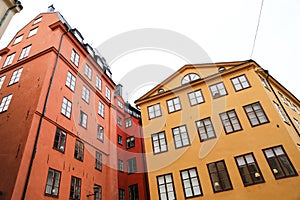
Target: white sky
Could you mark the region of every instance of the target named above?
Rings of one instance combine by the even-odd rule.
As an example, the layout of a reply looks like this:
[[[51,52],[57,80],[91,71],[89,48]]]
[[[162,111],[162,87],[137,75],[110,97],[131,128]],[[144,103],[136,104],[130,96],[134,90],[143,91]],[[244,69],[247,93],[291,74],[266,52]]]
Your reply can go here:
[[[6,46],[16,33],[39,13],[47,11],[47,7],[52,4],[60,12],[73,28],[77,28],[82,34],[86,41],[96,47],[112,37],[127,31],[143,28],[158,28],[172,30],[184,35],[194,41],[205,50],[213,62],[249,60],[251,52],[260,8],[261,0],[191,0],[187,1],[169,0],[161,0],[143,1],[139,0],[121,1],[112,0],[108,1],[89,0],[85,1],[63,0],[45,0],[39,1],[21,0],[24,9],[13,18],[6,32],[0,42],[0,49]],[[300,84],[298,55],[300,51],[300,0],[265,0],[255,49],[252,58],[290,91],[299,99],[300,92],[298,88]],[[111,64],[114,79],[117,83],[127,72],[138,66],[151,64],[162,65],[177,70],[185,64],[183,60],[161,52],[146,51],[127,55]]]

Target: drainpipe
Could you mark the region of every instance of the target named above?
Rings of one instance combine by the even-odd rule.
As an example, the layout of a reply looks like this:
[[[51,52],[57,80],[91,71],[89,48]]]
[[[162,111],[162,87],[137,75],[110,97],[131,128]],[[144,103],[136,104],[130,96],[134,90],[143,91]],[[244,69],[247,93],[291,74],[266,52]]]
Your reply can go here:
[[[271,89],[273,94],[274,94],[276,98],[279,103],[285,114],[288,118],[290,122],[292,125],[292,126],[300,138],[300,135],[296,127],[290,117],[283,105],[276,93],[273,88],[269,81],[269,77],[270,77],[268,70],[264,70],[264,71],[267,75],[266,80]]]
[[[42,121],[45,115],[47,104],[49,96],[52,86],[52,84],[55,73],[58,63],[59,57],[61,53],[61,49],[64,36],[71,30],[68,29],[67,31],[63,33],[61,37],[57,55],[54,67],[52,73],[49,83],[48,89],[47,91],[42,113],[40,117],[37,131],[34,143],[34,146],[31,157],[27,174],[26,179],[23,190],[22,197],[21,199],[23,200],[25,199],[28,186],[30,177],[31,176],[32,168],[33,164],[37,149],[37,146],[41,129]]]
[[[11,7],[7,9],[3,17],[1,18],[0,23],[0,27],[1,27],[8,15],[10,11],[16,8],[17,6],[21,11],[23,8],[23,6],[22,6],[20,1],[16,1],[14,6]]]

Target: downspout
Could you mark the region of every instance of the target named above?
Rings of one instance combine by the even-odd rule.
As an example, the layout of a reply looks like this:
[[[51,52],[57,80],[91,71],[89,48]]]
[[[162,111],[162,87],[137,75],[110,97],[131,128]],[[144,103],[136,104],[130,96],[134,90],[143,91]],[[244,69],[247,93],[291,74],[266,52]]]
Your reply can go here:
[[[148,172],[147,165],[146,166],[145,152],[143,136],[142,127],[142,122],[141,117],[139,121],[140,127],[140,137],[142,153],[143,166],[144,172],[143,171],[144,176],[145,188],[145,200],[149,200],[150,198],[149,186],[148,175],[147,176]]]
[[[52,84],[55,73],[58,63],[59,58],[61,53],[61,49],[64,36],[69,32],[69,28],[67,31],[63,33],[61,37],[57,55],[54,67],[52,73],[49,83],[48,89],[47,91],[42,113],[40,117],[37,132],[35,138],[34,145],[31,157],[27,174],[23,190],[22,197],[21,199],[23,200],[25,199],[28,186],[30,177],[31,176],[32,168],[34,160],[36,154],[37,146],[41,129],[42,121],[45,115],[47,104],[49,96],[52,86]]]
[[[280,105],[283,110],[285,114],[288,118],[293,127],[300,138],[300,135],[296,127],[290,117],[283,105],[276,93],[273,88],[269,81],[270,74],[269,76],[268,70],[264,70],[264,71],[267,75],[266,80],[272,91],[272,92],[275,96]]]
[[[23,8],[23,6],[22,6],[20,1],[17,1],[15,5],[7,9],[4,15],[1,19],[0,23],[0,27],[1,27],[8,15],[10,11],[17,7],[19,7],[21,11]]]

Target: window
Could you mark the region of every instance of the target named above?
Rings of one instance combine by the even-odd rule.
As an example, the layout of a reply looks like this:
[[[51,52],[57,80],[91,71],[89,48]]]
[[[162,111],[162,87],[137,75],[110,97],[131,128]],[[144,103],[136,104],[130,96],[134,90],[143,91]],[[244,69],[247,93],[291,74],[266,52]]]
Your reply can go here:
[[[125,200],[125,190],[123,189],[119,189],[119,200]]]
[[[162,132],[154,134],[151,135],[152,139],[152,143],[153,149],[154,154],[160,153],[168,151],[166,139],[165,134],[165,132]]]
[[[137,172],[136,159],[137,158],[132,158],[128,160],[127,159],[128,173],[128,174],[135,173]]]
[[[1,113],[8,110],[9,105],[11,101],[13,95],[11,93],[10,95],[3,97],[0,105],[0,113]]]
[[[130,185],[128,189],[129,189],[129,200],[137,200],[139,199],[138,194],[138,184],[133,184],[135,185]]]
[[[298,175],[284,150],[282,146],[275,146],[277,147],[273,147],[266,149],[263,150],[264,153],[270,168],[276,180],[277,179],[284,178]]]
[[[190,74],[185,75],[182,80],[181,83],[182,85],[190,82],[193,81],[200,79],[199,75],[194,73],[190,73]]]
[[[74,157],[79,160],[82,161],[83,161],[84,151],[84,144],[81,142],[77,140],[76,139],[75,146]]]
[[[87,128],[87,122],[88,118],[87,114],[82,111],[80,111],[80,119],[79,123],[82,127]]]
[[[124,164],[123,160],[118,159],[118,170],[122,172],[124,172]]]
[[[76,80],[76,78],[72,73],[68,71],[66,82],[66,86],[69,88],[73,91],[75,90]]]
[[[104,118],[104,114],[105,110],[104,104],[99,101],[98,104],[98,114],[102,117]]]
[[[250,154],[247,154],[235,157],[235,160],[239,170],[244,186],[247,186],[255,184],[264,182],[264,180],[261,172],[258,166],[254,156],[252,153],[248,153]]]
[[[53,148],[61,152],[64,152],[65,148],[66,140],[66,135],[67,137],[66,133],[58,128],[57,127],[55,136],[54,141]]]
[[[82,92],[82,99],[87,103],[89,103],[89,99],[90,93],[89,89],[88,89],[84,86],[83,85]]]
[[[20,69],[15,70],[12,75],[10,81],[8,85],[11,85],[18,82],[21,76],[23,69],[24,68],[20,68]]]
[[[179,97],[174,98],[169,100],[167,100],[168,112],[171,113],[176,111],[181,110],[181,106]]]
[[[31,45],[28,46],[23,48],[21,53],[19,59],[20,60],[28,56],[31,48]]]
[[[190,168],[192,169],[181,170],[180,172],[182,184],[184,191],[185,197],[187,198],[194,197],[202,195],[202,193],[200,183],[198,176],[198,174],[196,168]]]
[[[211,93],[212,97],[215,98],[216,98],[227,95],[227,92],[223,82],[222,82],[209,86]]]
[[[22,40],[24,35],[21,35],[17,37],[16,38],[14,42],[13,45],[20,43]]]
[[[102,81],[97,75],[96,78],[96,88],[100,90],[101,92],[102,88]]]
[[[132,119],[131,118],[127,118],[126,120],[125,118],[125,127],[127,128],[132,126]]]
[[[159,196],[161,200],[175,200],[176,198],[175,190],[173,180],[172,174],[167,174],[163,175],[157,176],[157,180]]]
[[[122,126],[122,118],[118,116],[117,117],[117,124],[120,126]]]
[[[261,82],[264,87],[269,90],[268,84],[266,83],[265,79],[259,76]]]
[[[73,63],[78,67],[79,63],[80,56],[79,55],[74,49],[72,49],[71,58],[70,58]]]
[[[269,122],[268,121],[268,119],[263,110],[259,102],[248,105],[242,107],[244,108],[244,109],[250,122],[252,126],[255,126]]]
[[[242,75],[231,79],[231,81],[235,89],[235,91],[239,91],[250,87],[250,85],[247,79],[246,75]]]
[[[122,102],[118,100],[118,106],[121,108],[123,108],[123,103]]]
[[[218,70],[218,72],[222,72],[226,70],[226,68],[224,67],[219,67]]]
[[[118,144],[122,145],[123,143],[122,136],[118,135]]]
[[[213,125],[210,118],[206,118],[198,121],[196,121],[196,125],[198,130],[199,138],[200,136],[200,141],[203,141],[211,139],[216,137],[215,131],[214,130]]]
[[[288,123],[287,117],[286,116],[279,105],[275,102],[273,102],[280,116],[284,122]]]
[[[148,107],[148,113],[149,119],[152,119],[158,117],[162,115],[160,105],[159,103]]]
[[[94,200],[101,200],[102,198],[102,187],[98,185],[94,185],[94,189],[95,195]]]
[[[127,149],[131,148],[135,146],[135,140],[134,136],[133,136],[126,138],[126,145]]]
[[[64,97],[62,104],[62,106],[61,113],[68,118],[70,118],[71,114],[72,107],[72,103],[67,99]]]
[[[3,76],[1,77],[0,78],[0,89],[1,89],[3,84],[6,77],[7,76]]]
[[[28,38],[36,34],[38,30],[38,27],[35,28],[31,30],[30,31],[28,35]]]
[[[3,67],[5,67],[11,64],[12,63],[16,53],[11,53],[13,54],[8,55],[4,63]]]
[[[80,200],[81,186],[81,179],[73,176],[71,178],[70,198],[70,200]]]
[[[300,122],[296,119],[294,118],[295,123],[297,124],[298,128],[300,128]]]
[[[36,24],[40,22],[41,22],[42,18],[43,17],[40,17],[36,19],[33,24],[35,25]]]
[[[108,100],[112,99],[111,98],[111,91],[110,90],[106,85],[105,89],[106,87],[106,94],[105,95]]]
[[[100,152],[96,151],[95,164],[95,168],[101,171],[102,169],[102,154]]]
[[[60,180],[61,172],[58,171],[50,168],[48,171],[48,175],[46,184],[45,195],[48,195],[57,197],[59,192]]]
[[[187,146],[191,145],[190,144],[189,136],[186,128],[186,125],[184,125],[179,127],[173,128],[172,129],[174,140],[175,148],[179,148]]]
[[[224,161],[222,160],[223,161],[219,161],[207,164],[208,169],[212,185],[214,192],[220,192],[233,189],[232,186],[227,170],[226,166]]]
[[[239,120],[236,114],[235,110],[230,110],[232,111],[223,112],[225,113],[220,113],[220,117],[225,131],[226,133],[227,134],[241,130],[242,130],[242,128],[240,124]]]
[[[100,125],[98,125],[97,130],[97,139],[101,141],[102,143],[104,140],[104,128]]]
[[[283,103],[284,102],[286,105],[287,103],[286,99],[283,95],[283,93],[282,95],[279,91],[278,93]]]
[[[86,64],[85,73],[86,76],[91,80],[92,80],[92,69],[88,66],[90,65]]]
[[[189,99],[191,107],[192,106],[193,106],[204,102],[204,98],[202,94],[202,91],[200,90],[199,90],[189,93],[188,94]]]

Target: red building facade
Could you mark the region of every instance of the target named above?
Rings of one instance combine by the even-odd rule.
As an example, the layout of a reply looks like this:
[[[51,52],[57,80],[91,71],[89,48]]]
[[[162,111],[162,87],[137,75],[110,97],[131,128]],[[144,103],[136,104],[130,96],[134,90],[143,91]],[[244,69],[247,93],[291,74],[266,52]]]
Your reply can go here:
[[[140,112],[124,102],[119,89],[111,78],[110,69],[105,60],[97,50],[85,43],[83,37],[77,29],[72,29],[60,13],[49,12],[40,14],[17,33],[8,46],[0,51],[0,157],[2,161],[0,168],[0,199],[147,199],[145,175],[145,166],[143,156],[143,141],[141,137]],[[126,140],[132,138],[130,145],[134,142],[134,146],[126,146]],[[123,160],[123,171],[119,165],[119,160]],[[118,136],[122,136],[122,146],[120,141]],[[125,124],[131,120],[131,126]]]

